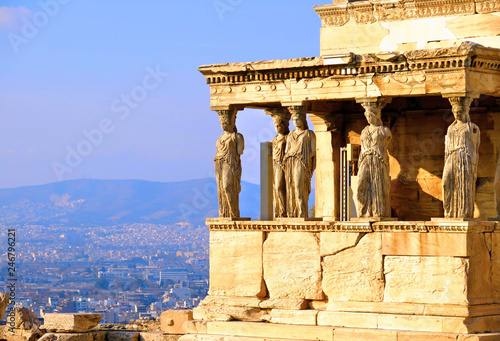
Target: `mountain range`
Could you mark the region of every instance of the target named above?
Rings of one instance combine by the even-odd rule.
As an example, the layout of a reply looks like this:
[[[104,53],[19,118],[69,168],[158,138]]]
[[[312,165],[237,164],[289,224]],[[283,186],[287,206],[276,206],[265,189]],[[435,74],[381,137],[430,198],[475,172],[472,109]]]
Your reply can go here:
[[[113,225],[131,223],[174,224],[180,222],[187,222],[195,225],[204,225],[206,217],[218,217],[217,185],[214,179],[203,179],[178,182],[155,182],[140,180],[92,180],[88,179],[65,181],[36,186],[29,186],[10,189],[0,189],[0,224],[9,225],[64,225],[69,226],[92,225]],[[243,182],[240,197],[241,217],[259,217],[260,203],[259,185]]]

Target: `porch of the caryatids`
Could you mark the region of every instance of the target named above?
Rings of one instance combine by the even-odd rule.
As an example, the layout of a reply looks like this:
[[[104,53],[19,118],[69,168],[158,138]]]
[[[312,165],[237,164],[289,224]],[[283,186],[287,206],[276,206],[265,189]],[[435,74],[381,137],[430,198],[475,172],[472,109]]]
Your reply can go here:
[[[272,108],[265,111],[272,117],[277,134],[272,141],[272,152],[273,174],[273,209],[275,218],[280,218],[287,217],[287,202],[286,179],[285,155],[287,143],[287,137],[290,131],[289,126],[291,116],[289,111],[285,108]]]
[[[445,218],[473,218],[474,214],[474,206],[476,190],[477,170],[479,157],[480,131],[478,126],[471,122],[469,114],[470,107],[473,97],[469,96],[448,97],[452,106],[452,110],[455,120],[448,128],[445,143],[445,158],[443,174],[443,196],[444,212]]]
[[[216,154],[214,159],[216,179],[218,192],[219,212],[219,217],[232,218],[240,218],[239,201],[239,196],[241,189],[241,178],[242,170],[240,157],[243,153],[244,149],[244,139],[242,134],[238,133],[236,125],[236,121],[237,109],[231,108],[224,110],[216,110],[219,116],[221,127],[224,131],[219,138],[216,144]]]
[[[356,195],[358,216],[360,218],[387,218],[391,217],[391,184],[389,162],[388,147],[392,137],[390,129],[382,124],[382,110],[385,105],[390,102],[389,98],[376,97],[374,98],[361,98],[356,101],[361,104],[365,111],[365,116],[369,124],[363,130],[361,134],[361,151],[358,163],[358,187]]]
[[[302,105],[300,106],[288,106],[287,108],[291,115],[291,118],[296,128],[288,134],[287,138],[285,156],[284,156],[286,172],[287,212],[287,217],[300,218],[308,218],[308,201],[311,190],[311,184],[312,176],[316,166],[316,138],[315,134],[308,126],[306,114],[306,107]]]

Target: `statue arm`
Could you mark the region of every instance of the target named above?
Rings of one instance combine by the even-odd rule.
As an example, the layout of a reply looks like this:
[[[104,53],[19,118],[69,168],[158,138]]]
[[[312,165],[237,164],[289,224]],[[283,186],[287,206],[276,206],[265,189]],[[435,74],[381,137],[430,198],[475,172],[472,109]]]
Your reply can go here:
[[[238,133],[237,136],[237,151],[238,155],[242,155],[244,150],[244,138],[242,134]]]

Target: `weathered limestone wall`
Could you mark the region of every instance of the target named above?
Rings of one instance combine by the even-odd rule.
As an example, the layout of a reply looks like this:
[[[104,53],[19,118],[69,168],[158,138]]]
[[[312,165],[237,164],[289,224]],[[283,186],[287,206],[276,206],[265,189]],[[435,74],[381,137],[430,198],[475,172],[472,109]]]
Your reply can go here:
[[[234,320],[251,321],[264,321],[275,323],[370,328],[387,328],[445,332],[473,332],[500,331],[500,229],[494,222],[454,223],[407,223],[403,222],[353,223],[314,222],[302,223],[240,222],[234,230],[229,230],[227,225],[219,225],[216,230],[212,230],[211,249],[223,250],[229,244],[229,252],[210,256],[211,273],[209,297],[194,312],[194,319],[224,321]],[[228,277],[228,269],[245,268],[250,275]]]
[[[366,1],[348,4],[320,6],[314,7],[322,19],[321,40],[321,56],[343,53],[371,53],[381,51],[405,51],[417,49],[448,47],[457,41],[471,41],[487,47],[500,48],[500,37],[498,37],[498,28],[500,24],[500,6],[497,1],[491,0],[447,1],[422,1],[407,0],[397,2],[382,4],[376,1]]]
[[[391,127],[393,139],[389,148],[392,189],[392,205],[393,215],[401,220],[414,221],[424,221],[434,217],[443,217],[442,194],[442,178],[444,163],[445,136],[448,127],[454,120],[451,110],[445,109],[447,104],[436,98],[430,98],[419,102],[413,111],[408,103],[400,112],[397,107],[401,103],[394,103],[383,111],[383,118],[386,125]],[[486,220],[497,216],[495,206],[494,181],[497,163],[500,152],[500,112],[494,109],[490,109],[480,104],[471,108],[471,121],[477,125],[481,132],[481,139],[476,200],[475,217]],[[344,119],[344,132],[346,143],[359,144],[359,136],[362,130],[366,125],[366,119],[360,115],[345,114]]]

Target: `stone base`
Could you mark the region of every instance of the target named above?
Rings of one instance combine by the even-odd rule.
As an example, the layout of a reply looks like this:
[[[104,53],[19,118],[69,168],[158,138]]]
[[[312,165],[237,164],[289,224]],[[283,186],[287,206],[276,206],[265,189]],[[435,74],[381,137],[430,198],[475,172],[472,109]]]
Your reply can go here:
[[[435,218],[431,218],[431,221],[434,222],[467,222],[480,221],[480,219],[474,218],[451,218],[437,217]]]
[[[285,217],[281,218],[275,218],[275,221],[284,222],[284,223],[291,222],[308,222],[319,221],[323,221],[323,218],[302,218],[298,217],[294,218],[290,217]]]
[[[374,329],[352,328],[295,325],[264,323],[246,322],[208,322],[206,326],[206,333],[200,334],[187,334],[180,338],[180,341],[215,341],[264,340],[268,341],[291,340],[312,340],[345,341],[370,340],[393,341],[478,341],[489,341],[500,340],[500,333],[467,334],[467,333],[420,332],[391,329]]]
[[[398,221],[398,218],[396,217],[368,217],[366,218],[350,218],[350,221],[355,222],[383,222],[394,221]]]
[[[500,332],[500,305],[482,305],[467,307],[463,307],[456,305],[393,303],[389,304],[384,303],[378,304],[366,302],[330,302],[325,310],[308,309],[298,305],[298,309],[290,309],[286,302],[281,302],[284,309],[266,308],[278,302],[261,301],[256,308],[257,302],[243,302],[241,297],[240,302],[249,306],[222,306],[222,298],[218,304],[212,298],[212,302],[204,303],[194,310],[194,318],[208,323],[217,321],[218,322],[240,321],[249,322],[269,322],[274,325],[284,324],[290,326],[305,325],[321,327],[342,328],[362,328],[378,330],[385,330],[389,329],[421,332],[444,333],[460,333],[467,334]],[[228,304],[238,303],[234,300],[228,300]]]
[[[251,218],[247,218],[245,217],[241,218],[227,217],[215,217],[211,218],[206,218],[206,222],[209,223],[226,222],[245,221],[251,221]]]

